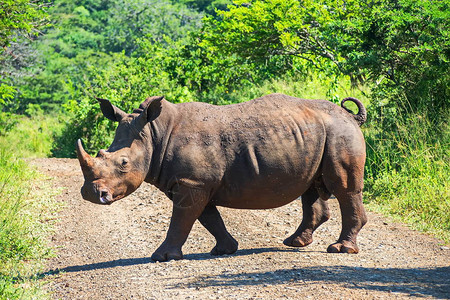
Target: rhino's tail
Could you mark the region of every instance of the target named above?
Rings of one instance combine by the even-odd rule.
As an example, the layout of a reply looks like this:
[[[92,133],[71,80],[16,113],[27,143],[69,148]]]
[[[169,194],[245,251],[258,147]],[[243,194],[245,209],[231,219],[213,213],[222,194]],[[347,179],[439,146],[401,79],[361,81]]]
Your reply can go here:
[[[348,112],[353,115],[359,126],[360,126],[366,122],[367,118],[367,113],[365,108],[361,101],[355,98],[351,97],[347,97],[341,101],[341,107],[345,109]],[[344,104],[346,101],[350,101],[355,103],[356,104],[358,108],[358,112],[357,114],[353,114],[353,112],[345,107]]]

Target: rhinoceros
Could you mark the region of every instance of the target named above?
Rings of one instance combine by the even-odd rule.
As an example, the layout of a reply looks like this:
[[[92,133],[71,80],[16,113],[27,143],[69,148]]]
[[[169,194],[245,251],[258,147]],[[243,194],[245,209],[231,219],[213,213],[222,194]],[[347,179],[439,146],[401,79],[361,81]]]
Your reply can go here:
[[[199,221],[216,238],[216,245],[211,251],[212,255],[232,254],[237,251],[238,243],[228,232],[216,206],[240,209],[268,209],[282,206],[301,197],[303,213],[303,218],[297,230],[283,242],[286,246],[302,247],[312,243],[313,232],[330,217],[327,201],[333,194],[338,200],[342,217],[342,229],[338,240],[327,248],[327,252],[358,253],[356,237],[367,220],[362,201],[363,181],[365,158],[365,142],[359,126],[365,122],[367,114],[365,108],[359,100],[350,97],[343,100],[340,106],[324,100],[306,100],[280,94],[271,94],[248,102],[221,106],[195,102],[174,104],[161,97],[149,97],[131,114],[126,113],[107,100],[98,98],[103,115],[118,124],[113,142],[107,150],[100,150],[96,157],[92,157],[83,149],[81,141],[77,140],[77,153],[85,181],[81,189],[82,197],[94,203],[110,204],[132,193],[145,181],[157,187],[173,202],[172,217],[165,240],[151,257],[155,261],[164,261],[183,258],[182,248],[195,221]],[[354,102],[359,109],[355,115],[343,105],[346,101]]]

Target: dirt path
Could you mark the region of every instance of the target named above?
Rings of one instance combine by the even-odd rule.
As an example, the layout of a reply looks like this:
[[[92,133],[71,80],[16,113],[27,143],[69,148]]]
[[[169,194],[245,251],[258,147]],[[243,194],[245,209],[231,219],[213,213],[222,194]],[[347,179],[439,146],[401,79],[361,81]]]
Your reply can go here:
[[[54,177],[55,187],[64,187],[59,199],[66,206],[60,213],[60,220],[52,241],[57,250],[57,257],[48,262],[48,270],[42,280],[50,282],[47,286],[56,299],[309,299],[374,299],[433,298],[448,299],[450,295],[450,250],[433,238],[409,229],[403,225],[395,224],[376,214],[369,213],[369,221],[359,235],[360,255],[330,254],[325,252],[327,245],[335,241],[340,232],[340,217],[335,200],[330,200],[333,218],[317,230],[314,243],[304,249],[293,249],[282,245],[283,239],[294,231],[300,222],[301,208],[299,200],[278,209],[259,211],[246,211],[219,208],[230,232],[240,243],[238,252],[232,256],[213,257],[208,254],[214,243],[213,238],[197,221],[183,249],[185,260],[154,264],[149,257],[164,239],[170,218],[171,202],[152,186],[145,184],[132,195],[110,206],[96,205],[82,200],[79,191],[83,181],[81,172],[76,160],[62,159],[43,159],[34,161],[40,170]]]

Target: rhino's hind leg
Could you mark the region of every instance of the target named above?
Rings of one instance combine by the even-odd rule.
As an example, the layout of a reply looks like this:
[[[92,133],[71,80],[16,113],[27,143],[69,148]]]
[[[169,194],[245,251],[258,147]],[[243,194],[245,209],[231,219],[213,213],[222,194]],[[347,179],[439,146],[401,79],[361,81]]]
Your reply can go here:
[[[330,214],[327,202],[319,197],[319,194],[316,188],[313,186],[302,195],[302,201],[303,217],[302,221],[300,225],[293,235],[284,240],[284,244],[288,246],[299,247],[303,247],[308,245],[312,243],[313,239],[313,233],[321,224],[325,222],[330,218]]]
[[[336,243],[332,244],[328,247],[327,252],[334,253],[358,253],[359,251],[356,240],[358,234],[361,229],[367,222],[367,217],[363,205],[362,196],[365,155],[350,155],[343,152],[338,155],[332,156],[335,160],[327,159],[324,164],[324,169],[329,171],[326,173],[324,172],[323,178],[325,185],[328,190],[332,191],[338,200],[342,218],[342,228],[341,233]]]
[[[357,235],[362,227],[364,226],[367,221],[366,213],[365,212],[362,201],[362,192],[354,194],[342,193],[344,194],[337,193],[336,196],[339,202],[342,218],[342,230],[338,241],[327,248],[327,252],[332,253],[358,253],[359,251],[356,241]]]
[[[213,255],[218,255],[231,254],[236,252],[238,248],[238,243],[231,235],[226,229],[226,228],[219,212],[215,205],[208,205],[198,219],[203,226],[215,237],[216,241],[216,246],[209,252]]]

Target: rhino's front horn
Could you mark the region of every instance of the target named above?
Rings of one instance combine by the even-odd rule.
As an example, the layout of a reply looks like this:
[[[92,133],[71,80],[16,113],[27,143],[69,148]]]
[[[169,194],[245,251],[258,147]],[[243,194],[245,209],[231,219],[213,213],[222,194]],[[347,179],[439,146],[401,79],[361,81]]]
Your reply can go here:
[[[93,166],[93,159],[84,149],[82,145],[81,139],[78,139],[77,144],[77,156],[81,166],[83,172],[86,176],[86,171],[89,171]]]

